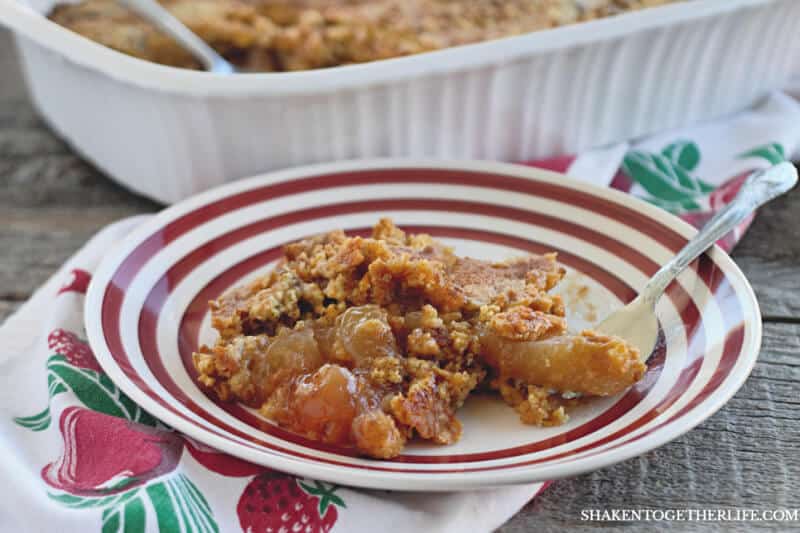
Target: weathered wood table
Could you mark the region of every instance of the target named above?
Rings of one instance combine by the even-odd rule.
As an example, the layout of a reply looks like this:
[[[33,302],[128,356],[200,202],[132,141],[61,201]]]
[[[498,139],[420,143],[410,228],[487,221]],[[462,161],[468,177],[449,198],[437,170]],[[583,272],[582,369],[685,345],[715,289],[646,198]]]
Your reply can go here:
[[[762,309],[765,325],[763,348],[754,372],[742,390],[716,415],[683,437],[655,451],[595,473],[556,482],[501,529],[505,532],[538,531],[543,532],[577,528],[619,530],[644,524],[593,523],[580,520],[582,509],[695,509],[744,508],[753,509],[800,508],[800,189],[764,208],[752,228],[733,255],[755,287]],[[0,322],[22,304],[54,271],[96,231],[112,221],[131,215],[156,211],[161,207],[116,185],[86,163],[51,132],[36,115],[27,98],[8,36],[0,31]],[[789,528],[790,524],[649,523],[648,530],[749,530],[756,527]]]

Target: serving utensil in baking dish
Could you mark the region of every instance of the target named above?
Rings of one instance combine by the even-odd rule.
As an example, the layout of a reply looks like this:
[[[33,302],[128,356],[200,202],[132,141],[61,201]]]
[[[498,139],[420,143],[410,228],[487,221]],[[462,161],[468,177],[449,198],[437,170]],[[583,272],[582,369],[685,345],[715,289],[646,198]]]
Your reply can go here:
[[[119,0],[119,2],[151,22],[164,32],[171,36],[175,41],[193,55],[203,66],[207,71],[224,75],[236,73],[236,68],[219,54],[176,17],[154,0]]]
[[[622,337],[636,346],[640,351],[642,359],[646,361],[656,347],[659,329],[659,325],[655,310],[658,301],[668,286],[689,264],[750,215],[759,207],[790,190],[796,185],[798,178],[797,170],[791,163],[785,162],[767,169],[755,172],[745,181],[734,200],[714,216],[671,260],[666,263],[655,273],[635,299],[624,307],[614,312],[600,323],[596,329],[601,332]]]

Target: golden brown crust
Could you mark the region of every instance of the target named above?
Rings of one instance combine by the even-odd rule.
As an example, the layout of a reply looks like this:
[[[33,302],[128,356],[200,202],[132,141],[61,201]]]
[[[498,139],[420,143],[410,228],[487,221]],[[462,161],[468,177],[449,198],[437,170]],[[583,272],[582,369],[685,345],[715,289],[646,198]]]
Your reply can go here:
[[[395,457],[401,453],[406,441],[406,437],[398,428],[393,417],[379,410],[374,410],[360,414],[353,420],[352,429],[354,443],[357,449],[366,454],[376,458],[385,459]]]
[[[561,425],[568,420],[565,408],[566,402],[558,394],[554,394],[542,387],[530,385],[515,385],[511,383],[505,382],[499,385],[498,389],[504,400],[516,410],[522,422],[526,424],[546,427]]]
[[[566,329],[566,322],[564,318],[554,314],[550,314],[522,305],[518,305],[492,316],[489,322],[489,329],[491,333],[503,338],[515,341],[527,341],[537,339],[543,339],[564,333]]]
[[[246,0],[162,0],[161,2],[168,10],[213,47],[245,68],[256,70],[275,70],[274,60],[269,48],[279,29],[269,18],[262,15]],[[153,25],[113,0],[85,0],[79,4],[58,4],[50,14],[51,20],[99,43],[129,55],[167,65],[188,68],[199,68],[197,61],[172,39],[158,30]]]
[[[570,403],[557,395],[556,390],[602,395],[618,392],[640,378],[644,370],[636,351],[622,340],[586,331],[581,336],[568,336],[561,299],[548,293],[565,274],[553,254],[526,257],[495,263],[459,257],[426,234],[408,235],[386,218],[375,226],[371,237],[351,237],[337,231],[289,244],[284,259],[273,271],[211,302],[212,322],[221,335],[214,346],[202,348],[193,356],[199,383],[215,391],[221,399],[244,401],[287,429],[327,443],[353,446],[366,455],[387,459],[400,453],[407,440],[416,436],[442,445],[458,441],[463,430],[455,412],[480,384],[496,390],[516,409],[525,424],[554,425],[565,422]]]
[[[573,0],[183,0],[160,0],[162,4],[221,53],[246,70],[302,70],[379,60],[505,37],[617,14],[624,11],[657,5],[677,0],[595,0],[590,2]],[[173,66],[197,68],[197,63],[174,42],[151,25],[111,0],[85,0],[80,3],[59,5],[49,14],[52,20],[95,41],[130,55]]]

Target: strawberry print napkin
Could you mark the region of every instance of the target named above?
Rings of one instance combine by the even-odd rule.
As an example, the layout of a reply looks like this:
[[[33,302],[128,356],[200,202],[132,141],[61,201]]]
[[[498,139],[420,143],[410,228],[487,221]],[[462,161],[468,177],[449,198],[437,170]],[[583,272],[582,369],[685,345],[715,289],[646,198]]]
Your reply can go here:
[[[301,479],[228,456],[171,430],[128,399],[102,371],[84,338],[82,308],[88,283],[106,251],[148,217],[134,217],[106,227],[72,258],[1,327],[0,368],[4,386],[0,390],[0,476],[9,486],[0,499],[0,529],[5,531],[120,532],[304,532],[439,531],[443,532],[490,531],[498,527],[547,486],[539,483],[469,492],[436,494],[359,490],[310,479]],[[784,94],[775,94],[748,112],[711,124],[591,151],[576,157],[560,157],[528,164],[565,172],[592,183],[623,190],[665,209],[698,226],[732,198],[750,171],[777,163],[796,151],[800,142],[800,105]],[[730,250],[748,225],[744,224],[719,244]]]

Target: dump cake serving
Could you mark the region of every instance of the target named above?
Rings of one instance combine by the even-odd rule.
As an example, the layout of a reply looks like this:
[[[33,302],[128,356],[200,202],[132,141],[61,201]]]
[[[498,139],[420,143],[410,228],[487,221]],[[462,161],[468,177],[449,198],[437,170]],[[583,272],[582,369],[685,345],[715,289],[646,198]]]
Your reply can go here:
[[[565,275],[554,254],[524,256],[496,263],[460,257],[427,234],[407,234],[385,218],[374,227],[371,237],[348,236],[340,230],[287,245],[282,259],[271,272],[210,302],[213,326],[220,334],[214,346],[203,346],[193,356],[199,382],[224,401],[241,401],[292,432],[330,444],[355,447],[362,454],[378,458],[396,457],[412,437],[446,445],[457,441],[463,431],[456,412],[473,390],[495,391],[518,412],[523,423],[545,426],[565,423],[571,406],[590,397],[615,395],[640,380],[646,368],[635,348],[621,339],[588,331],[569,333],[561,297],[548,293]]]
[[[613,15],[626,11],[673,2],[678,0],[159,0],[167,9],[219,52],[244,70],[259,71],[284,71],[313,69],[390,58],[527,33]],[[99,43],[133,56],[168,65],[187,68],[199,68],[199,64],[173,40],[114,0],[84,0],[78,4],[59,4],[49,15],[53,21]]]

